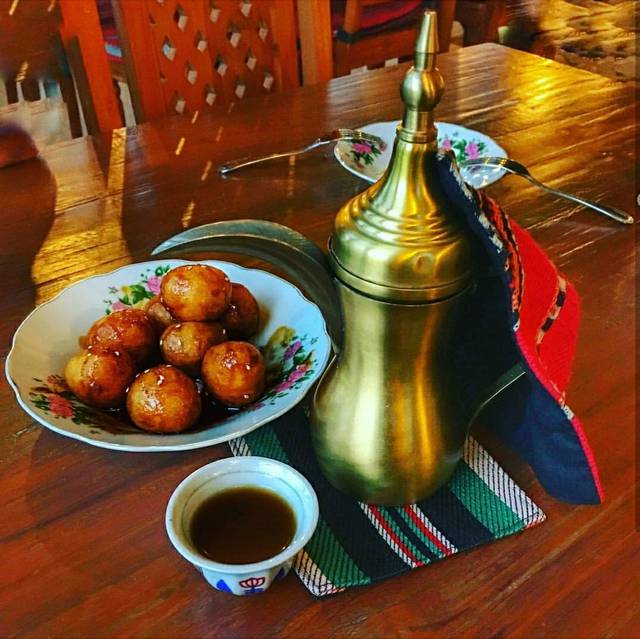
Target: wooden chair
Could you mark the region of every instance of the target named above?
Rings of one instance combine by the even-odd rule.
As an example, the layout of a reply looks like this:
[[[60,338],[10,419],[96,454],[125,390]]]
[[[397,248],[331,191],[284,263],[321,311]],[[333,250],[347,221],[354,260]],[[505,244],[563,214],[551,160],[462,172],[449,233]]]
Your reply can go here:
[[[245,98],[299,85],[294,0],[112,0],[136,121],[143,121],[171,113],[180,113],[205,108],[218,108]]]
[[[498,28],[504,19],[505,13],[505,0],[456,0],[455,18],[464,27],[463,46],[469,46],[486,42],[498,42]]]
[[[362,66],[373,67],[382,65],[389,58],[409,59],[413,54],[418,27],[423,9],[432,8],[438,12],[438,28],[440,51],[444,52],[449,49],[451,32],[456,4],[456,0],[430,0],[400,2],[396,0],[347,0],[341,4],[333,3],[333,9],[344,7],[344,17],[334,37],[334,26],[332,22],[332,3],[328,0],[298,0],[298,14],[303,75],[305,85],[325,81],[332,77],[348,74],[351,70]],[[388,24],[371,29],[363,28],[367,11],[384,10],[386,5],[391,10],[404,3],[408,8],[406,15],[390,20]]]
[[[46,93],[55,90],[54,85],[58,86],[69,116],[71,134],[75,137],[83,134],[78,103],[78,98],[88,133],[122,126],[117,100],[113,92],[95,4],[90,0],[0,0],[0,80],[4,83],[9,104],[18,101],[18,82],[25,101],[35,101],[41,98],[40,86],[44,86]]]

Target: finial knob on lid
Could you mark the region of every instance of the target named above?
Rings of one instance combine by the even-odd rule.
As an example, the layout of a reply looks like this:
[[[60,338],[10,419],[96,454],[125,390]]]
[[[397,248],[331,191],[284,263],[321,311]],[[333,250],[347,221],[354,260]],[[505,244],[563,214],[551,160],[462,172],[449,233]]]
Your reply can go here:
[[[432,112],[441,99],[444,89],[444,80],[440,72],[435,66],[438,49],[437,22],[437,12],[425,10],[416,44],[414,65],[407,73],[401,85],[401,96],[405,106],[405,110],[402,127],[406,132],[426,135],[429,141],[435,140],[435,129],[433,121]]]
[[[398,127],[389,166],[380,180],[344,205],[337,214],[329,249],[329,256],[338,279],[359,292],[374,298],[400,303],[420,303],[449,297],[467,288],[475,273],[474,240],[460,213],[448,198],[440,183],[436,158],[437,144],[433,110],[444,91],[444,80],[435,65],[438,45],[436,12],[426,11],[423,18],[415,50],[415,64],[406,73],[401,85],[401,96],[405,106],[403,121]]]

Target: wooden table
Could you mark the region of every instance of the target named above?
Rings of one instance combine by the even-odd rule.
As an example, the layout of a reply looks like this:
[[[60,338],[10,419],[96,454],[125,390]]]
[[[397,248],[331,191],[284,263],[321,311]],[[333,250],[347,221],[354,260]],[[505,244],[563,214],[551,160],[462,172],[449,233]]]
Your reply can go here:
[[[371,587],[353,590],[324,600],[314,600],[293,575],[260,597],[236,599],[208,588],[199,574],[174,552],[165,533],[163,519],[167,498],[181,479],[199,466],[230,453],[226,446],[174,453],[138,454],[106,451],[60,436],[37,425],[19,409],[4,377],[0,383],[0,636],[61,637],[444,637],[471,636],[626,637],[640,635],[639,537],[634,512],[638,476],[634,464],[634,316],[635,230],[546,195],[516,177],[507,177],[488,189],[536,237],[582,295],[582,325],[568,402],[581,418],[598,460],[607,501],[601,507],[576,507],[556,501],[544,493],[527,466],[496,442],[482,438],[510,474],[548,514],[548,521],[532,530]],[[290,163],[263,165],[222,181],[214,167],[224,160],[298,146],[339,126],[350,127],[401,116],[398,87],[404,68],[389,68],[235,106],[227,116],[177,117],[44,149],[41,160],[0,170],[1,355],[6,358],[12,333],[31,308],[84,277],[147,258],[154,245],[183,228],[225,218],[260,217],[289,225],[324,244],[338,206],[366,186],[338,166],[327,151]],[[441,56],[447,87],[438,118],[471,126],[492,136],[543,181],[633,212],[635,208],[633,91],[604,78],[495,45],[484,45]]]

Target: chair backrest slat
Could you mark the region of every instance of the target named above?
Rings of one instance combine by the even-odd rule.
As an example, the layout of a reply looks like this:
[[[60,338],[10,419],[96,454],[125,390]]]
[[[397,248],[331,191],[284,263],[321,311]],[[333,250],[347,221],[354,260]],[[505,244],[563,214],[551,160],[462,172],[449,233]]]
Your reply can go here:
[[[293,0],[113,0],[116,20],[123,47],[123,54],[137,121],[147,120],[164,114],[225,106],[248,97],[288,88],[299,84],[294,7]]]

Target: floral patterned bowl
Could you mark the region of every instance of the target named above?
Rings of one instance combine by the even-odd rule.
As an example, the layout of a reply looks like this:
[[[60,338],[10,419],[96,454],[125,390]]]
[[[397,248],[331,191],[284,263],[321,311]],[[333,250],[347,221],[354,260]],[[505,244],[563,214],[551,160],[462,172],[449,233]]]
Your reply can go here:
[[[380,179],[387,167],[391,157],[398,121],[373,123],[359,128],[359,130],[380,137],[386,145],[380,148],[365,142],[355,142],[341,141],[336,144],[334,151],[335,157],[342,166],[359,177],[372,183]],[[475,159],[481,156],[508,157],[507,153],[491,138],[477,131],[458,125],[442,122],[436,122],[439,147],[454,151],[458,162],[468,159]],[[476,166],[472,167],[461,167],[461,174],[466,183],[475,188],[482,188],[500,179],[505,174],[505,170],[497,167]]]
[[[267,366],[267,391],[257,402],[237,411],[206,411],[194,429],[178,434],[155,434],[142,431],[134,426],[123,412],[112,413],[91,408],[79,401],[67,388],[62,375],[67,359],[79,349],[78,340],[101,315],[119,309],[143,304],[157,293],[163,276],[170,269],[187,262],[180,260],[165,260],[128,265],[110,273],[89,278],[72,285],[50,301],[38,307],[25,319],[16,332],[6,364],[6,374],[21,406],[30,416],[52,430],[100,447],[131,451],[157,451],[192,449],[220,443],[243,435],[287,412],[301,400],[325,367],[331,351],[330,342],[320,310],[302,295],[296,287],[282,279],[264,271],[244,268],[231,263],[215,261],[202,261],[225,271],[232,281],[244,284],[255,295],[261,310],[261,324],[252,341],[262,350]]]

